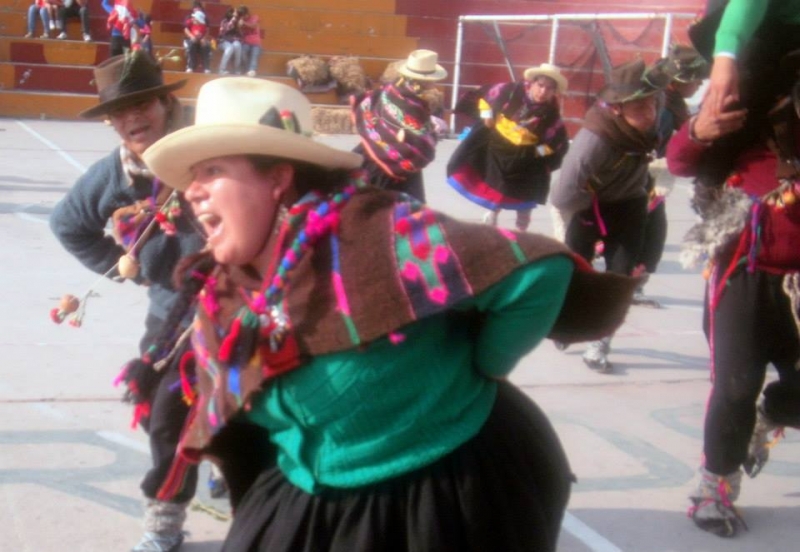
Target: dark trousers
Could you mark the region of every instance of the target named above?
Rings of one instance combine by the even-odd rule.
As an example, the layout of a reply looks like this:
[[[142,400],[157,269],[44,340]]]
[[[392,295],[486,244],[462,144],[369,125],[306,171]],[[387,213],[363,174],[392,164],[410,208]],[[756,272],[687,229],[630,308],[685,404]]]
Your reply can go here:
[[[704,427],[704,451],[707,469],[718,475],[726,475],[738,469],[746,459],[748,444],[754,428],[756,415],[756,404],[764,383],[767,364],[772,363],[777,370],[780,379],[764,388],[765,410],[770,419],[779,425],[800,426],[800,372],[794,367],[800,356],[800,342],[788,298],[782,290],[782,276],[758,271],[751,273],[741,267],[730,279],[714,313],[712,337],[707,299],[704,317],[704,329],[708,339],[713,339],[713,357],[714,380]]]
[[[209,43],[203,40],[196,41],[185,39],[184,44],[186,50],[187,64],[187,68],[193,71],[198,70],[198,57],[202,65],[204,70],[210,70],[211,47]]]
[[[611,203],[599,203],[599,211],[606,230],[606,236],[602,235],[600,223],[597,219],[593,207],[575,214],[570,222],[566,232],[566,244],[579,255],[591,262],[594,256],[596,242],[602,240],[604,247],[604,256],[608,272],[630,275],[637,263],[642,247],[647,216],[647,197],[642,197]]]
[[[189,409],[182,397],[179,367],[180,355],[176,355],[176,359],[165,368],[166,372],[162,378],[152,399],[150,416],[142,421],[142,425],[148,434],[152,461],[152,466],[145,475],[141,484],[142,491],[148,499],[154,499],[166,479],[172,464]],[[189,501],[195,494],[198,478],[198,467],[194,465],[189,468],[180,490],[170,501],[180,503]],[[145,323],[147,332],[139,345],[143,354],[160,331],[163,320],[149,314]]]
[[[82,34],[90,34],[89,19],[88,4],[83,6],[78,5],[77,2],[73,2],[69,7],[59,6],[58,15],[62,23],[62,28],[66,33],[66,22],[69,17],[77,17],[81,20]]]
[[[647,273],[655,273],[662,257],[667,236],[668,224],[667,219],[665,202],[663,200],[658,206],[648,213],[645,227],[642,251],[640,257],[639,264],[643,264]]]
[[[110,57],[123,54],[127,50],[131,48],[131,42],[129,38],[127,39],[120,35],[111,35],[109,43],[109,53]]]

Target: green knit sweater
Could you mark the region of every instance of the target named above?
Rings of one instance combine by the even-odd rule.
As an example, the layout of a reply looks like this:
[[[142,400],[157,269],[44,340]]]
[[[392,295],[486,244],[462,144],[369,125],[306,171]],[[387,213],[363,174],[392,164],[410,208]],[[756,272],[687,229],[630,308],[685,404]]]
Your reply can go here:
[[[459,304],[456,310],[426,318],[388,338],[380,339],[363,348],[314,357],[307,365],[275,380],[253,401],[248,418],[269,430],[273,442],[278,446],[278,465],[291,482],[309,493],[316,493],[326,487],[351,488],[371,484],[423,467],[446,455],[478,433],[492,409],[497,388],[492,378],[506,376],[522,356],[531,351],[549,332],[561,308],[574,265],[566,256],[553,256],[520,268],[481,294]],[[467,311],[478,311],[485,315],[480,331],[476,334]]]
[[[742,46],[752,37],[758,28],[764,21],[769,10],[769,17],[785,24],[800,24],[800,0],[730,0],[725,9],[722,19],[715,35],[714,55],[725,53],[738,55]]]

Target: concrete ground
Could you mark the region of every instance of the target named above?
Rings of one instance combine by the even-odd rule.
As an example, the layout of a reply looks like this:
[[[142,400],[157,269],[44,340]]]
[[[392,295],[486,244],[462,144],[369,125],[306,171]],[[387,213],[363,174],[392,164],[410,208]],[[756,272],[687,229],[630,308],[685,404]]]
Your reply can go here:
[[[111,385],[121,366],[136,353],[146,306],[144,291],[132,285],[99,280],[62,250],[46,226],[51,209],[88,165],[111,151],[118,139],[104,124],[0,119],[0,284],[5,313],[0,319],[0,482],[0,552],[103,552],[128,550],[141,535],[142,500],[137,486],[149,463],[145,434],[130,429],[131,407],[120,402],[121,391]],[[698,271],[683,270],[678,261],[680,238],[694,221],[687,202],[688,182],[677,180],[668,201],[670,232],[664,260],[646,290],[665,307],[658,310],[634,307],[613,342],[613,375],[591,373],[581,362],[582,345],[559,353],[549,340],[522,361],[512,377],[546,410],[561,437],[577,477],[561,537],[559,552],[735,552],[795,549],[796,521],[800,515],[800,439],[792,431],[773,452],[773,459],[757,480],[745,480],[739,504],[750,529],[733,540],[723,540],[695,529],[685,514],[700,455],[704,406],[709,389],[708,352],[700,327],[704,283]],[[218,551],[228,526],[206,510],[228,513],[225,502],[208,498],[204,464],[198,510],[189,513],[186,552]],[[446,186],[443,167],[457,143],[448,139],[439,145],[438,159],[425,173],[429,204],[464,219],[479,221],[482,211]],[[81,294],[94,289],[83,328],[56,326],[47,315],[63,293]],[[551,235],[550,213],[543,208],[534,212],[534,230]],[[345,149],[354,145],[353,136],[321,138]],[[513,213],[502,213],[500,224],[513,227]]]

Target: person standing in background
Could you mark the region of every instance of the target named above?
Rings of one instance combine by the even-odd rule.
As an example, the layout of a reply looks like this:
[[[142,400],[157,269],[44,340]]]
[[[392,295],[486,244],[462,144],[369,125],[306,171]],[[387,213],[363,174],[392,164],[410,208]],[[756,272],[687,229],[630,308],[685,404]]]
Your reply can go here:
[[[658,143],[656,150],[656,158],[663,158],[669,141],[674,133],[689,119],[689,109],[685,101],[697,92],[703,80],[708,77],[709,64],[692,46],[677,44],[671,48],[667,57],[657,61],[644,78],[668,83],[663,94],[663,105],[659,113],[657,125]],[[648,194],[648,212],[642,251],[638,259],[635,272],[642,277],[642,283],[633,297],[633,304],[656,308],[661,307],[657,301],[645,295],[644,288],[651,275],[655,273],[662,257],[667,237],[668,225],[666,210],[666,198],[668,191],[660,188],[652,171],[648,178],[647,188]]]
[[[66,250],[92,271],[114,278],[127,278],[138,284],[147,285],[148,310],[139,351],[149,355],[178,296],[172,282],[172,272],[179,259],[200,250],[204,240],[193,225],[180,197],[154,177],[141,158],[144,150],[161,137],[180,128],[183,123],[183,110],[173,92],[185,85],[186,80],[164,85],[161,67],[145,52],[137,51],[109,59],[96,67],[94,72],[100,103],[80,114],[85,118],[105,117],[120,137],[121,143],[109,155],[93,164],[55,207],[50,218],[51,229]],[[134,418],[148,433],[152,465],[143,478],[141,488],[146,500],[143,537],[132,552],[176,551],[184,539],[182,531],[188,504],[194,495],[197,483],[197,467],[183,473],[171,496],[160,496],[160,491],[169,477],[177,445],[188,411],[181,392],[180,354],[158,373],[147,365],[135,374],[126,366],[124,377],[136,405]],[[146,379],[152,382],[150,386],[133,385]],[[106,234],[105,229],[110,223],[113,237]]]
[[[557,67],[548,63],[526,69],[523,82],[506,83],[482,88],[476,94],[472,94],[468,106],[464,106],[470,113],[480,118],[453,154],[447,166],[448,183],[468,199],[488,209],[484,221],[495,226],[501,209],[516,211],[515,227],[520,231],[526,231],[530,225],[532,208],[546,203],[550,190],[550,174],[558,168],[569,147],[569,140],[560,115],[559,98],[567,89],[568,82]]]
[[[632,276],[642,247],[647,216],[647,190],[648,169],[657,140],[655,129],[657,117],[657,87],[645,79],[646,65],[640,58],[613,68],[609,82],[598,94],[597,102],[587,112],[583,126],[577,133],[563,162],[559,179],[551,190],[550,201],[561,212],[570,214],[566,230],[566,244],[589,263],[594,259],[597,243],[602,242],[606,271]],[[608,358],[612,338],[608,336],[589,344],[583,356],[584,364],[600,373],[609,373],[614,369]]]
[[[375,90],[351,97],[351,117],[360,141],[353,151],[364,156],[362,167],[366,169],[371,183],[381,188],[406,193],[422,202],[426,199],[422,170],[435,158],[438,136],[431,118],[429,104],[422,97],[425,91],[447,76],[447,72],[438,62],[438,55],[435,51],[422,49],[411,52],[406,60],[397,69],[398,79]]]

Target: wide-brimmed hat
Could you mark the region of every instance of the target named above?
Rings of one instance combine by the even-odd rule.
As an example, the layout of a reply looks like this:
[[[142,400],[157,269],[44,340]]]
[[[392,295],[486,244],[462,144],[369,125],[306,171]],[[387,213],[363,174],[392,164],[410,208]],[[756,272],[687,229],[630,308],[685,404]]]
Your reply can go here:
[[[536,77],[541,76],[548,77],[556,82],[559,93],[564,93],[569,85],[567,80],[556,66],[549,63],[543,63],[536,67],[532,67],[525,70],[523,75],[525,80],[529,81],[533,81]]]
[[[447,77],[448,73],[442,66],[438,64],[438,55],[435,51],[424,49],[420,49],[411,52],[405,62],[397,69],[400,74],[410,79],[416,80],[433,81],[441,80]]]
[[[651,95],[659,90],[660,86],[655,86],[643,78],[646,72],[646,66],[643,60],[639,58],[612,68],[609,82],[598,92],[598,99],[610,104],[628,103]]]
[[[162,70],[157,61],[144,51],[134,51],[130,53],[112,57],[98,65],[94,69],[94,81],[97,87],[100,103],[80,113],[82,118],[91,118],[106,114],[114,110],[137,103],[150,97],[157,96],[176,90],[184,86],[187,81],[183,80],[171,84],[165,85],[163,79]]]
[[[315,141],[310,136],[312,129],[311,106],[308,100],[301,92],[288,86],[265,80],[242,77],[227,77],[210,81],[201,87],[197,99],[194,124],[163,137],[144,152],[143,159],[154,174],[166,184],[181,191],[186,189],[192,181],[191,167],[199,162],[218,157],[234,155],[260,155],[301,161],[331,169],[354,169],[362,164],[362,156],[351,152],[339,150]]]
[[[681,44],[676,44],[671,47],[667,57],[659,59],[646,73],[645,78],[651,84],[658,87],[663,86],[673,81],[684,83],[697,82],[709,77],[710,66],[706,59],[692,46]]]

